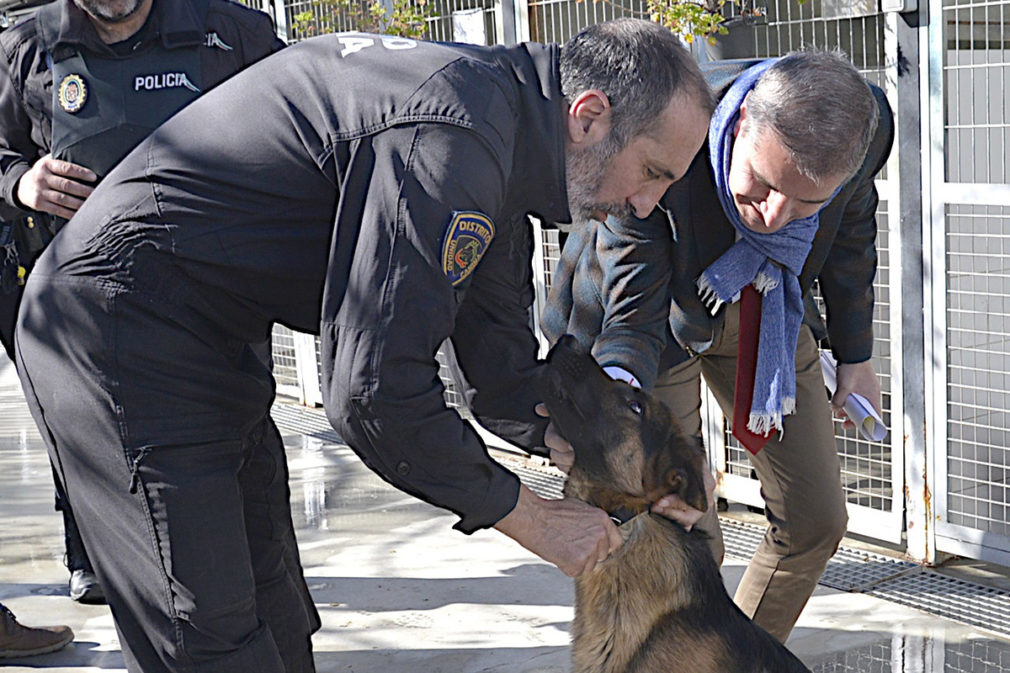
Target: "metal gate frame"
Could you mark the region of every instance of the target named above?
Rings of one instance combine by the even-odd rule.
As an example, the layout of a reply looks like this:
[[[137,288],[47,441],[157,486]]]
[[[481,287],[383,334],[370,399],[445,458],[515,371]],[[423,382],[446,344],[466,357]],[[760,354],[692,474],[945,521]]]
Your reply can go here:
[[[1010,537],[951,523],[948,485],[949,439],[949,348],[947,328],[947,285],[948,263],[947,228],[948,206],[1001,206],[1010,209],[1010,188],[1009,184],[948,182],[945,174],[948,137],[945,126],[944,104],[948,93],[945,89],[944,70],[948,55],[944,0],[929,0],[927,29],[922,37],[926,45],[920,61],[926,76],[922,81],[923,137],[930,140],[923,147],[923,179],[924,248],[929,254],[925,256],[924,282],[927,367],[925,385],[926,399],[931,401],[926,429],[926,493],[933,495],[932,502],[926,501],[924,508],[926,524],[933,531],[925,540],[926,549],[918,550],[929,561],[935,560],[937,551],[961,555],[1010,566]],[[1009,106],[1005,99],[1009,82],[1004,79],[1004,120]],[[1010,12],[1010,5],[1002,2],[1001,8]]]

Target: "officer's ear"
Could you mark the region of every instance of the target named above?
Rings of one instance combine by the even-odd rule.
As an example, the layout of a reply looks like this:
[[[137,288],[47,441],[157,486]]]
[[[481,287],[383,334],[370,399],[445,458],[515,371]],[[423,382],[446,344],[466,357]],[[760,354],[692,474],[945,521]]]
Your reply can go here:
[[[743,129],[748,118],[748,103],[750,92],[748,92],[739,107],[738,118],[733,131],[734,138],[738,137]]]
[[[603,91],[596,89],[582,91],[571,103],[568,113],[568,128],[569,140],[573,146],[588,147],[596,144],[605,139],[610,130],[611,124],[611,108],[609,99]]]

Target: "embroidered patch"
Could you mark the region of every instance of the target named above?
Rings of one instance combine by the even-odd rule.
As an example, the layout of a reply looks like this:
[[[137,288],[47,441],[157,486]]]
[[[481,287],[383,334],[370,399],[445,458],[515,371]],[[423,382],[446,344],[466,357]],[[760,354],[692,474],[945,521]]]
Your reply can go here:
[[[482,213],[474,211],[455,211],[446,231],[442,247],[442,262],[443,270],[453,286],[460,284],[473,272],[492,241],[495,233],[494,225],[490,218]]]
[[[64,111],[73,114],[81,110],[87,99],[87,87],[82,77],[77,74],[69,74],[63,78],[59,86],[57,95],[60,106]]]

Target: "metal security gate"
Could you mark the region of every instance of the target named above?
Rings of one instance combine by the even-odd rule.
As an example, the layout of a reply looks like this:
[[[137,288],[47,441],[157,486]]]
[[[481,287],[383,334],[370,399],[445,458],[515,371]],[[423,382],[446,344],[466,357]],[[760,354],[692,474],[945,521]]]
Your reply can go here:
[[[933,326],[926,338],[932,366],[927,368],[927,398],[933,401],[927,448],[933,470],[926,482],[934,495],[936,549],[1010,565],[1010,340],[1010,94],[1010,4],[1006,1],[930,0],[928,39],[928,71],[923,90],[928,99],[929,172],[922,210],[928,215],[929,261],[926,324]]]

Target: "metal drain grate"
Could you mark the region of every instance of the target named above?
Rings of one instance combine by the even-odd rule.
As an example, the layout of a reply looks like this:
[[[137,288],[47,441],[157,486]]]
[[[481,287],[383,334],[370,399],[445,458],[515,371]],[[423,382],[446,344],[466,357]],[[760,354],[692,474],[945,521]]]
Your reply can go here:
[[[819,584],[841,591],[864,593],[942,617],[1010,637],[1010,593],[997,589],[941,575],[910,562],[842,545],[829,564]],[[491,455],[519,476],[523,483],[543,497],[560,499],[565,475],[557,469],[525,457],[492,450]],[[271,411],[278,427],[334,443],[343,443],[329,424],[323,411],[277,402]],[[727,555],[742,560],[750,560],[765,534],[764,526],[720,517],[721,526]]]
[[[934,615],[980,628],[1005,636],[1010,636],[1010,593],[996,589],[945,576],[910,562],[842,545],[829,563],[819,584],[841,591],[862,593],[917,609]],[[727,555],[746,560],[752,556],[765,533],[762,526],[720,517],[720,521],[725,542]]]
[[[726,555],[741,560],[750,560],[764,536],[764,530],[758,526],[720,517],[720,523]]]
[[[841,546],[829,563],[820,581],[821,585],[847,592],[861,592],[866,591],[879,584],[920,567],[916,564],[878,554]]]
[[[881,583],[864,593],[894,602],[1010,637],[1010,596],[1007,592],[950,577],[920,567]]]
[[[542,497],[552,499],[562,499],[562,490],[564,483],[564,474],[556,468],[544,465],[540,465],[530,460],[517,456],[496,451],[491,451],[492,457],[512,471],[518,476],[523,484]]]
[[[339,437],[329,422],[323,410],[279,402],[275,402],[271,410],[271,415],[277,425],[280,429],[317,438],[327,442],[341,444],[345,443]]]

